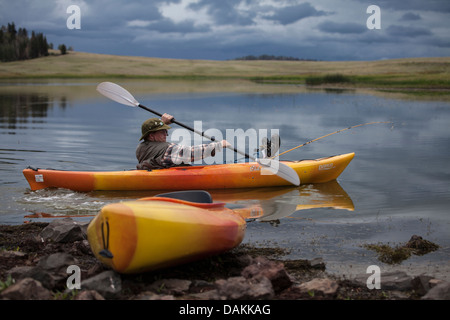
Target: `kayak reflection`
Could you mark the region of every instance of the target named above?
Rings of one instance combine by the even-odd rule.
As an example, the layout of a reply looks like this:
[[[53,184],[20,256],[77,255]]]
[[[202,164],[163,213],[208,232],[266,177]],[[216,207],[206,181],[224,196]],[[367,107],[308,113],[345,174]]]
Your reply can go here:
[[[239,213],[246,219],[255,219],[258,221],[273,221],[288,217],[296,211],[319,208],[330,208],[354,211],[354,205],[351,198],[336,180],[325,183],[305,185],[299,187],[277,188],[260,188],[240,190],[238,192],[229,190],[212,190],[210,192],[214,201],[223,202],[227,203],[227,207],[231,208],[236,211],[240,209]]]

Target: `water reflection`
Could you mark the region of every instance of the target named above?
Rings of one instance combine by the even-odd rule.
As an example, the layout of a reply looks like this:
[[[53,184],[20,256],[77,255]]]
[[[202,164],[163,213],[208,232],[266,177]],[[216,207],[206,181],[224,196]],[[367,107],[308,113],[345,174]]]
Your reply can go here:
[[[36,94],[0,94],[0,119],[1,123],[7,123],[11,126],[7,127],[11,129],[16,129],[15,123],[26,122],[26,119],[30,117],[34,118],[35,117],[43,118],[47,116],[48,109],[53,106],[53,102],[50,100],[48,95]]]
[[[354,204],[350,197],[336,180],[325,183],[312,185],[306,185],[293,188],[289,187],[285,188],[263,188],[237,191],[223,190],[214,190],[210,192],[216,201],[222,201],[230,204],[243,205],[253,209],[253,211],[248,210],[246,218],[261,221],[277,221],[290,216],[294,213],[303,210],[322,208],[342,209],[352,211],[354,210]]]
[[[262,222],[274,222],[279,223],[281,219],[288,217],[297,212],[303,210],[322,208],[328,208],[354,211],[353,201],[336,180],[327,183],[294,187],[261,188],[237,190],[209,190],[214,202],[225,202],[229,208],[235,210],[245,218]],[[24,216],[27,218],[52,218],[60,216],[85,217],[92,217],[105,205],[111,203],[142,198],[165,192],[158,191],[146,192],[116,192],[98,191],[87,193],[81,193],[63,189],[47,189],[26,193],[19,202],[41,209],[31,210],[33,214]]]

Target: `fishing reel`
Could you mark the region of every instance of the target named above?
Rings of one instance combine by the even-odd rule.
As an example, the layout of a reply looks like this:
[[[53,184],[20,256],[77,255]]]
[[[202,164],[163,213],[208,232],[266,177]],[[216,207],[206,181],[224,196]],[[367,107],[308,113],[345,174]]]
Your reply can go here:
[[[269,158],[273,156],[277,153],[279,149],[281,144],[281,140],[279,135],[277,134],[273,134],[269,140],[266,136],[262,140],[262,144],[259,148],[255,150],[257,155],[257,158]]]

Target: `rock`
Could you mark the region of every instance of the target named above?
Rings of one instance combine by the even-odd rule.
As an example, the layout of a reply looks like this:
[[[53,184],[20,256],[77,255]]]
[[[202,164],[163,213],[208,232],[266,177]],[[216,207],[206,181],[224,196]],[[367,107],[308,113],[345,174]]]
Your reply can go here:
[[[98,293],[97,291],[93,290],[85,290],[83,291],[82,291],[75,296],[74,300],[105,300],[103,296]]]
[[[67,267],[77,263],[76,259],[65,253],[56,253],[44,257],[40,259],[36,266],[30,266],[14,267],[7,272],[15,279],[31,278],[41,283],[46,288],[50,290],[64,288],[66,279],[68,276],[67,271]]]
[[[175,297],[172,295],[166,295],[162,294],[162,295],[154,293],[155,292],[145,291],[136,296],[133,300],[175,300]]]
[[[15,267],[9,270],[8,273],[13,279],[23,279],[32,276],[29,276],[35,268],[36,267],[28,266],[17,266],[19,267]]]
[[[335,295],[339,286],[336,281],[326,278],[321,279],[316,277],[315,279],[301,284],[296,287],[300,290],[300,292],[309,294],[314,296],[318,294],[322,296],[330,296],[330,297]]]
[[[97,274],[101,273],[104,269],[104,265],[99,261],[97,261],[92,267],[88,269],[86,274],[86,278],[89,278]]]
[[[57,280],[55,278],[52,274],[38,267],[23,266],[21,267],[15,267],[9,270],[8,272],[13,279],[20,280],[28,278],[31,278],[37,281],[47,289],[52,290],[55,288]]]
[[[69,243],[77,241],[84,240],[87,238],[86,234],[87,224],[77,222],[70,218],[65,218],[60,220],[56,219],[41,231],[40,236],[44,241],[51,241],[65,243]]]
[[[415,254],[418,255],[423,255],[430,252],[437,250],[439,247],[438,245],[434,243],[427,240],[424,240],[421,236],[413,235],[410,240],[406,243],[405,247],[412,249]]]
[[[189,291],[191,293],[201,293],[215,289],[214,283],[209,282],[204,280],[193,280],[190,286]]]
[[[319,258],[315,258],[309,261],[311,268],[321,270],[325,270],[325,264],[322,257],[321,259],[319,256]]]
[[[274,291],[270,280],[263,276],[259,275],[248,279],[242,276],[236,277],[231,277],[225,280],[222,279],[215,282],[216,287],[218,295],[223,299],[236,300],[261,299],[270,299],[274,297]]]
[[[31,278],[24,278],[1,292],[0,296],[2,299],[17,300],[46,300],[50,299],[52,295],[50,291],[42,286],[40,282],[35,280]]]
[[[81,289],[95,290],[100,294],[107,299],[115,298],[121,293],[122,287],[122,282],[120,276],[112,270],[108,270],[110,271],[105,271],[99,274],[81,282]]]
[[[77,264],[77,260],[69,254],[59,252],[44,257],[39,260],[37,266],[45,270],[51,271],[57,273],[62,273],[66,275],[67,268],[68,266]]]
[[[239,256],[236,259],[237,264],[242,268],[249,265],[253,262],[253,258],[250,255],[246,254],[245,255]]]
[[[324,262],[322,258],[318,257],[320,258],[315,258],[311,260],[300,259],[294,260],[288,260],[284,261],[285,268],[288,270],[293,270],[297,272],[305,271],[309,272],[310,271],[325,271],[326,267]]]
[[[450,300],[450,283],[445,281],[443,281],[438,284],[429,290],[427,294],[421,298],[424,300]]]
[[[204,300],[216,300],[220,299],[220,297],[217,292],[215,284],[204,280],[193,280],[190,286],[188,295],[186,295],[187,299]]]
[[[413,288],[412,283],[412,277],[408,276],[405,272],[401,271],[395,271],[393,272],[381,273],[381,289],[384,290],[396,290],[401,291],[410,290]]]
[[[290,278],[285,269],[283,264],[272,261],[264,257],[258,257],[253,260],[253,262],[244,269],[241,274],[244,277],[248,279],[258,276],[262,276],[268,278],[271,282],[274,291],[279,292],[291,286],[292,283]]]
[[[89,243],[88,240],[83,240],[79,241],[75,241],[70,251],[71,254],[75,255],[79,255],[92,254],[91,248]]]
[[[188,280],[172,279],[161,279],[152,283],[149,288],[152,291],[159,294],[174,295],[181,295],[187,293],[189,290],[192,282]]]
[[[424,275],[422,275],[415,277],[412,281],[412,287],[415,292],[419,295],[422,296],[424,295],[431,289],[430,280],[432,280],[432,277]]]
[[[390,300],[408,300],[410,296],[410,295],[404,292],[400,291],[389,291],[388,295]]]
[[[0,258],[4,259],[9,258],[26,258],[28,254],[20,251],[18,251],[0,250]]]
[[[187,297],[187,299],[202,300],[220,300],[221,298],[221,297],[216,289],[214,289],[208,291],[190,294]]]
[[[393,290],[402,291],[409,290],[413,289],[412,281],[412,277],[408,276],[405,272],[401,271],[394,271],[392,272],[381,272],[380,279],[381,290]],[[353,280],[353,284],[360,286],[367,287],[367,281],[370,275],[371,274],[363,274],[356,276]]]
[[[421,236],[413,235],[409,241],[405,244],[400,246],[392,247],[388,245],[382,244],[373,244],[362,246],[370,250],[373,250],[378,253],[378,259],[383,262],[389,264],[398,264],[407,259],[413,254],[418,255],[423,255],[436,250],[440,247],[439,246],[427,240],[424,240]]]
[[[431,279],[429,282],[431,288],[432,288],[441,283],[445,281],[438,279]]]

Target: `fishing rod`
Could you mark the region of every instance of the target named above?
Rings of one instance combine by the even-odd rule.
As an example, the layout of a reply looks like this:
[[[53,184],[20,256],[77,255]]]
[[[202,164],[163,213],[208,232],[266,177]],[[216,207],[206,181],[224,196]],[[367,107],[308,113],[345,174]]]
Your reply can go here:
[[[389,121],[384,121],[386,122],[372,122],[360,124],[352,126],[342,129],[336,131],[325,135],[315,139],[309,141],[293,148],[283,152],[275,156],[269,157],[271,158],[278,157],[294,150],[309,144],[332,135],[335,134],[354,128],[367,125],[375,124],[388,123],[393,123]]]

